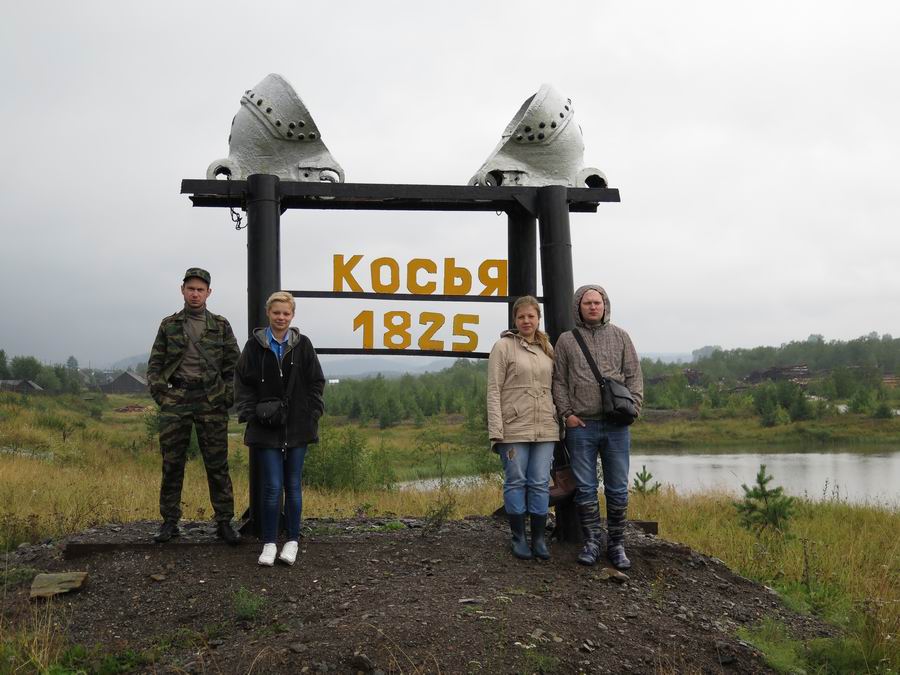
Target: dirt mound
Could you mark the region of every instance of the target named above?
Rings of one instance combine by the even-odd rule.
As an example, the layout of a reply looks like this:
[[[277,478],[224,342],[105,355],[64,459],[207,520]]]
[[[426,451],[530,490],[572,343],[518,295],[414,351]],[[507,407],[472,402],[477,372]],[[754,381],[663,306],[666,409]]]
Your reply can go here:
[[[135,404],[131,404],[118,408],[114,409],[114,412],[121,413],[142,413],[148,410],[150,407]]]
[[[710,672],[747,673],[770,672],[754,649],[735,638],[736,629],[770,615],[787,624],[797,637],[826,634],[830,630],[813,619],[789,612],[773,592],[731,572],[722,562],[629,527],[626,544],[634,566],[625,582],[608,579],[602,568],[584,568],[575,563],[576,547],[555,544],[551,562],[517,561],[507,551],[508,531],[503,523],[490,518],[476,517],[446,523],[435,533],[414,519],[307,520],[297,566],[257,567],[258,545],[248,542],[234,549],[214,541],[210,524],[192,523],[181,538],[163,546],[146,543],[156,528],[155,522],[104,526],[70,539],[69,559],[64,558],[64,543],[22,547],[8,556],[7,566],[52,571],[88,571],[86,588],[55,600],[67,620],[69,640],[89,646],[100,644],[105,652],[143,651],[151,661],[138,667],[150,672],[380,672],[435,673],[589,672],[606,673]],[[14,623],[29,615],[28,585],[22,585],[3,599],[3,614]],[[89,549],[89,544],[117,543],[112,550]]]

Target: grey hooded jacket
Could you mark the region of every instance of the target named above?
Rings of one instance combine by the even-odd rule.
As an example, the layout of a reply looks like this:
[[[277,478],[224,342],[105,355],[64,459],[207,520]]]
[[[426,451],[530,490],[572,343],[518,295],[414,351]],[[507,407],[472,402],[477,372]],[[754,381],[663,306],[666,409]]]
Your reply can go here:
[[[611,310],[608,295],[600,285],[586,285],[578,288],[574,295],[574,311],[576,328],[584,337],[590,352],[602,375],[622,383],[632,392],[639,413],[643,402],[643,381],[639,358],[627,332],[610,323]],[[583,419],[598,420],[602,417],[599,385],[571,331],[567,331],[560,336],[555,346],[555,359],[552,386],[553,397],[557,412],[562,417],[573,414]],[[600,324],[591,326],[583,321],[579,309],[582,297],[589,290],[596,290],[602,295],[605,309]]]

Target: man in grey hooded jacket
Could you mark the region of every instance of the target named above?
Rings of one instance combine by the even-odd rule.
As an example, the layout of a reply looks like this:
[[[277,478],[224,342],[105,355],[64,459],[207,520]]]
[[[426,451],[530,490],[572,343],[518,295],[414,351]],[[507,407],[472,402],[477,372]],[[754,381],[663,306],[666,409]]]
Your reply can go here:
[[[607,509],[607,558],[616,569],[628,569],[631,565],[624,550],[624,530],[627,512],[630,439],[630,428],[603,420],[600,387],[571,330],[560,335],[555,347],[555,359],[552,389],[555,406],[566,427],[566,442],[576,483],[575,501],[584,539],[584,547],[578,557],[579,563],[594,566],[601,554],[603,534],[601,527],[598,497],[597,460],[601,462]],[[574,297],[575,329],[582,335],[592,357],[603,376],[624,384],[631,392],[639,413],[643,400],[643,382],[639,358],[628,334],[622,329],[610,323],[610,302],[606,292],[600,285],[585,285],[576,290]]]

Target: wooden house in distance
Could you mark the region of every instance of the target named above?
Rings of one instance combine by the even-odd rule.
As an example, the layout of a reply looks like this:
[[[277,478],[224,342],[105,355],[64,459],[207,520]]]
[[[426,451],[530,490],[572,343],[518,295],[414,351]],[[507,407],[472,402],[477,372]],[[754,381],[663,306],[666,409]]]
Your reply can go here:
[[[45,391],[41,386],[30,380],[0,380],[0,390],[5,391],[11,391],[24,394],[31,393],[42,393]]]
[[[129,371],[125,371],[111,381],[100,386],[101,391],[107,394],[146,394],[149,392],[147,380],[141,376]]]

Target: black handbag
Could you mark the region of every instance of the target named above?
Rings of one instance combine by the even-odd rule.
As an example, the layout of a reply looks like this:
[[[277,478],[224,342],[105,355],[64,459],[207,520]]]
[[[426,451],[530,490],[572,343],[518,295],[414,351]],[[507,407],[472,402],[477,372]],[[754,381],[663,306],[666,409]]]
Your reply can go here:
[[[593,373],[599,384],[601,393],[602,417],[613,424],[625,426],[630,425],[637,419],[638,413],[632,393],[625,385],[615,380],[602,376],[590,353],[582,335],[577,329],[573,329],[572,333],[579,345]]]
[[[258,401],[255,408],[255,416],[256,420],[261,426],[270,427],[279,427],[287,425],[290,398],[289,394],[292,390],[296,375],[296,371],[300,368],[300,364],[292,365],[286,389],[286,393],[281,397],[270,397],[264,398]]]
[[[268,427],[277,427],[284,426],[287,421],[287,399],[283,399],[278,397],[268,397],[257,402],[255,410],[255,414],[256,420],[260,425]]]

